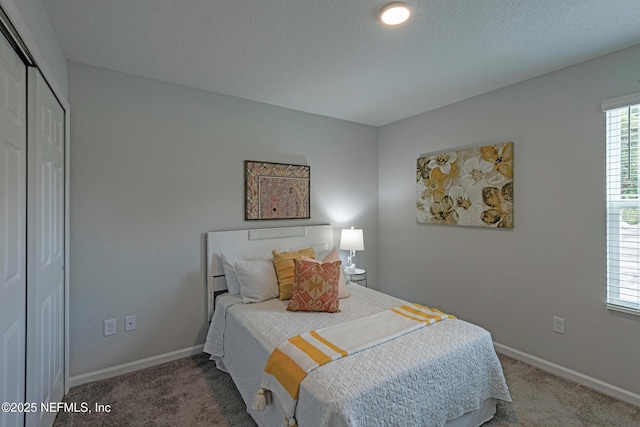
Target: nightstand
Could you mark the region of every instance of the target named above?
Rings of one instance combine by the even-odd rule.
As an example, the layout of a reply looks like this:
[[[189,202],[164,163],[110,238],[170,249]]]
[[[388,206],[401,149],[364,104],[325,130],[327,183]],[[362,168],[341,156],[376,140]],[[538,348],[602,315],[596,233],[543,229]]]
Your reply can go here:
[[[344,272],[348,277],[347,281],[350,281],[366,287],[368,287],[367,279],[366,270],[360,268],[356,268],[354,272],[349,272],[349,271],[345,269]]]

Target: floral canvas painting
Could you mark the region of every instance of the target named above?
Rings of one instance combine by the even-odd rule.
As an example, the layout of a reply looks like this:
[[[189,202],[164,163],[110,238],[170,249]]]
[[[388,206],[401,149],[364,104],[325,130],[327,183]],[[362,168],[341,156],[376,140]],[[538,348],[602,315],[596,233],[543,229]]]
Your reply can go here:
[[[417,211],[416,219],[418,223],[491,227],[512,229],[514,225],[513,214],[513,142],[503,143],[424,155],[417,159],[416,187],[417,197],[416,201]]]

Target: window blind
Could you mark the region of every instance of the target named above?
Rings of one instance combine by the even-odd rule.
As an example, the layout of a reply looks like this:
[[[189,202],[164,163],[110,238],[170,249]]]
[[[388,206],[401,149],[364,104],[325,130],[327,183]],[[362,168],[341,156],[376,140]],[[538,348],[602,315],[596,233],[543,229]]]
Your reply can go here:
[[[639,129],[640,125],[640,98],[637,94],[631,96],[603,102],[603,109],[606,115],[606,157],[607,237],[607,303],[610,308],[640,313],[640,151]]]

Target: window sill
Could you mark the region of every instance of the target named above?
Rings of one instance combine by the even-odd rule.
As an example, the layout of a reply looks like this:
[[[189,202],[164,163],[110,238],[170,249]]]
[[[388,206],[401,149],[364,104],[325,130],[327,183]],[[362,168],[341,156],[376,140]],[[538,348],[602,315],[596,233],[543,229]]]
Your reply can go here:
[[[610,304],[606,304],[606,308],[609,310],[620,312],[633,315],[640,316],[640,310],[637,310],[616,305]]]

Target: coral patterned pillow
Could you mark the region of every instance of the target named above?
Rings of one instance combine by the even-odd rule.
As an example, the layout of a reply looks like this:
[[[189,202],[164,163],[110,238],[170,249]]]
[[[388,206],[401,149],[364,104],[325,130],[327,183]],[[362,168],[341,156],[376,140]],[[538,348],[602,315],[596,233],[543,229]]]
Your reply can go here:
[[[300,259],[295,259],[295,277],[294,282],[293,295],[287,306],[287,311],[319,311],[335,313],[340,312],[338,299],[339,291],[338,285],[341,268],[341,261],[322,263]]]
[[[300,258],[302,259],[318,263],[327,262],[332,262],[340,260],[337,247],[333,249],[333,250],[326,255],[322,261],[310,258],[304,256]],[[340,272],[339,285],[339,299],[345,298],[351,296],[347,289],[346,281],[343,273],[342,268]]]

